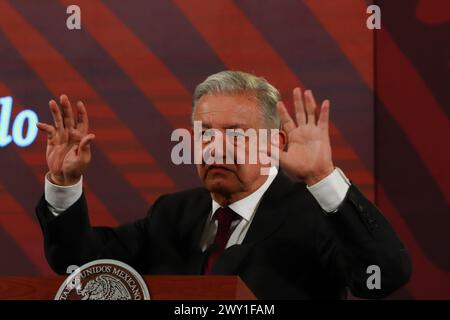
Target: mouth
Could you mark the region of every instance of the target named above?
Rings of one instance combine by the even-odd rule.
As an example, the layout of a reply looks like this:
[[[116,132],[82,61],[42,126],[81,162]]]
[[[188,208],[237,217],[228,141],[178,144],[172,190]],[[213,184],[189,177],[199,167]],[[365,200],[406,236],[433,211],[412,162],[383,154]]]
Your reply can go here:
[[[208,165],[206,169],[207,172],[214,171],[212,172],[225,171],[234,172],[230,168],[224,165]]]

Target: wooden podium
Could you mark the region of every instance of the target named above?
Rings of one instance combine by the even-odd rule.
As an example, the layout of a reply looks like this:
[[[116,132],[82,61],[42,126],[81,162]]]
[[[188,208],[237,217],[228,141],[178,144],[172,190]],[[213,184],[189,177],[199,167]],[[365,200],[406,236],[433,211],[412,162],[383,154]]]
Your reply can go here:
[[[241,279],[237,276],[142,276],[147,284],[150,294],[151,299],[158,300],[255,300],[256,298]],[[54,299],[59,287],[67,277],[62,276],[57,276],[53,277],[0,277],[0,300],[50,300]]]

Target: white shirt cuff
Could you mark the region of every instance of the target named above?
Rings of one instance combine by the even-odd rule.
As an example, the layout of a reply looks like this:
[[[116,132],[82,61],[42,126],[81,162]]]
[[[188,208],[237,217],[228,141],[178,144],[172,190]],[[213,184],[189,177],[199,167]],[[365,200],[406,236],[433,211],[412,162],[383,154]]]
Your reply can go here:
[[[325,212],[329,213],[334,212],[340,205],[345,198],[350,185],[350,182],[344,174],[339,168],[335,168],[332,173],[325,178],[315,184],[311,186],[307,186],[307,188],[311,193]]]
[[[47,174],[45,178],[45,191],[44,195],[47,202],[49,206],[48,207],[51,213],[57,216],[66,210],[80,198],[82,194],[82,176],[76,184],[69,186],[61,186],[53,184],[49,179]]]

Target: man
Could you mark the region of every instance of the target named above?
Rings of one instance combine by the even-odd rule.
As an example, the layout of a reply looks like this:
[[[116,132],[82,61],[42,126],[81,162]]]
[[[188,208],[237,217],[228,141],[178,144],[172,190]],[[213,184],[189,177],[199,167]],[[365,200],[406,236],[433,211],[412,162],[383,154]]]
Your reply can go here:
[[[143,274],[238,274],[259,299],[277,298],[343,298],[348,286],[354,295],[367,298],[381,298],[405,284],[409,278],[411,269],[408,253],[385,218],[333,164],[328,130],[330,102],[326,100],[318,106],[311,91],[302,92],[299,88],[294,89],[295,121],[291,118],[280,98],[278,91],[264,79],[243,72],[223,71],[209,77],[195,89],[192,120],[201,122],[203,129],[198,141],[202,142],[202,153],[210,153],[217,162],[202,161],[196,167],[204,187],[161,196],[142,220],[116,228],[92,228],[89,222],[87,206],[82,190],[82,176],[91,158],[90,145],[95,136],[89,132],[86,108],[78,101],[75,117],[66,95],[60,97],[62,113],[55,101],[49,101],[55,125],[39,123],[38,127],[47,133],[47,160],[49,171],[46,177],[45,192],[37,207],[37,214],[44,234],[45,250],[49,263],[56,272],[64,274],[68,265],[80,265],[99,258],[110,258],[126,262]],[[230,129],[280,129],[267,144],[277,148],[280,167],[261,163],[221,162],[231,149],[240,149],[236,144],[223,143],[223,148],[209,150],[212,142]],[[380,284],[374,288],[369,282],[368,267],[376,265],[380,271]],[[244,145],[244,152],[248,155],[250,148]],[[265,167],[270,174],[260,174]]]

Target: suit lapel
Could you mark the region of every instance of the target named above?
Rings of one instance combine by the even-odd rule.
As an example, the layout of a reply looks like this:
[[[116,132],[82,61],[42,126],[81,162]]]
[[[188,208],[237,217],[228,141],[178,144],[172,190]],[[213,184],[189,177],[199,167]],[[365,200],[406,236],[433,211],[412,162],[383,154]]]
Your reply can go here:
[[[258,242],[266,238],[276,231],[285,220],[289,211],[288,209],[280,205],[282,196],[286,194],[293,182],[280,170],[275,179],[263,196],[243,242],[241,245],[234,245],[225,250],[218,258],[212,269],[212,274],[236,274],[240,265],[251,250]]]
[[[280,205],[282,196],[286,194],[292,184],[292,182],[280,169],[275,180],[263,196],[254,217],[252,222],[243,242],[243,244],[249,244],[257,242],[267,237],[275,231],[285,219],[288,212],[284,206]]]
[[[187,259],[186,274],[200,274],[202,270],[202,266],[204,261],[205,255],[201,250],[200,243],[204,228],[211,211],[212,200],[208,191],[204,189],[199,197],[189,206],[188,211],[183,215],[181,225],[181,238],[183,250],[187,255]]]

